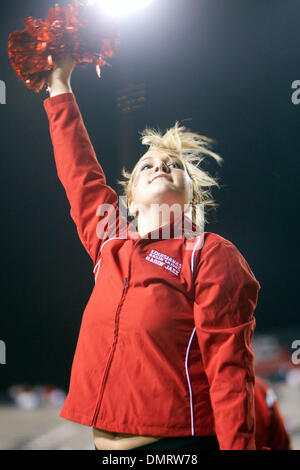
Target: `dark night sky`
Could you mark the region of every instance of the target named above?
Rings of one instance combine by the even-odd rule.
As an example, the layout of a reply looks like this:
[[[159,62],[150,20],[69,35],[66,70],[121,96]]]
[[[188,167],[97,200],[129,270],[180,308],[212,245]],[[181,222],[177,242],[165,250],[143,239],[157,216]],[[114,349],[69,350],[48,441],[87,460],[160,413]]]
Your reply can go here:
[[[143,148],[139,143],[138,133],[147,125],[165,129],[179,120],[188,119],[183,125],[217,140],[214,150],[222,155],[224,162],[220,168],[211,158],[204,166],[211,174],[220,176],[221,189],[214,188],[213,194],[220,207],[210,215],[210,222],[204,230],[217,233],[233,242],[245,257],[262,286],[255,314],[257,323],[256,332],[299,326],[298,313],[299,292],[298,277],[298,181],[300,153],[300,106],[292,103],[292,82],[300,79],[299,44],[300,9],[298,0],[153,0],[151,7],[124,18],[120,25],[121,44],[110,68],[104,67],[100,81],[92,65],[74,70],[72,85],[91,139],[110,186],[120,193],[116,180],[121,177],[121,166],[131,169]],[[0,79],[6,83],[6,105],[0,105],[2,230],[1,235],[2,259],[1,264],[2,308],[0,324],[0,337],[7,345],[6,365],[1,367],[1,388],[13,383],[53,383],[66,388],[83,311],[94,285],[91,261],[79,240],[64,190],[57,176],[43,101],[48,96],[45,91],[39,94],[27,89],[18,79],[10,64],[7,53],[7,38],[11,31],[24,29],[23,17],[28,16],[43,18],[55,1],[1,1]],[[146,105],[129,113],[123,113],[116,105],[122,86],[142,84],[145,89]]]

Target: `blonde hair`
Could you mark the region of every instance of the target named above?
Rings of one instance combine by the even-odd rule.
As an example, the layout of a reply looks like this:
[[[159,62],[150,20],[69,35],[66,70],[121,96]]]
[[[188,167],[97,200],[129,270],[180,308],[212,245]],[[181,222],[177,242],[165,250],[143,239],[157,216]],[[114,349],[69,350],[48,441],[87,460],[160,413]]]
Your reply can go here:
[[[219,177],[213,177],[199,167],[200,163],[204,160],[205,156],[210,156],[220,165],[223,161],[222,157],[210,150],[209,146],[216,141],[207,137],[191,131],[176,121],[175,125],[168,129],[164,134],[162,131],[147,127],[142,131],[140,139],[143,145],[149,146],[148,150],[157,149],[165,150],[179,157],[192,181],[193,193],[192,199],[193,211],[192,216],[193,222],[199,225],[207,222],[206,217],[202,215],[202,211],[197,211],[196,206],[200,204],[211,209],[219,206],[212,197],[211,189],[214,185],[220,188],[218,181]],[[124,194],[129,202],[132,201],[132,185],[139,159],[131,172],[128,172],[123,166],[122,171],[123,180],[117,180],[118,184],[123,186]]]

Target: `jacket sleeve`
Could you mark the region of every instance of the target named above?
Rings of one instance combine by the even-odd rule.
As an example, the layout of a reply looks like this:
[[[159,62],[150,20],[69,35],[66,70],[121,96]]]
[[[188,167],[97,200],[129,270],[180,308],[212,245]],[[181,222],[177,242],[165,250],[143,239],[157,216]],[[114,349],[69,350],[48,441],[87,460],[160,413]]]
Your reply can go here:
[[[116,192],[106,184],[106,179],[102,168],[98,161],[83,121],[74,93],[64,93],[59,95],[45,99],[43,104],[49,120],[50,134],[53,146],[55,160],[58,176],[66,192],[70,205],[70,214],[76,225],[79,237],[95,265],[98,258],[101,245],[105,238],[109,238],[117,234],[121,221],[123,228],[127,225],[125,218],[121,217],[117,206],[118,200]]]
[[[239,251],[229,240],[213,242],[207,247],[203,246],[195,281],[194,321],[205,372],[209,383],[210,397],[215,423],[215,430],[221,450],[256,450],[255,446],[254,371],[254,355],[251,343],[256,322],[253,313],[257,304],[258,292],[261,286],[254,276],[248,264]]]

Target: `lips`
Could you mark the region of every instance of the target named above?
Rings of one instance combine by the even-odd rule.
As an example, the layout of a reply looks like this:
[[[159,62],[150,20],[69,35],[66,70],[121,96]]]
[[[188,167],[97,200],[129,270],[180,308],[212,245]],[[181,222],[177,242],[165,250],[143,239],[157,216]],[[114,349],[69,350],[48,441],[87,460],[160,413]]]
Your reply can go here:
[[[168,175],[162,174],[158,174],[160,175],[156,175],[151,181],[151,183],[157,178],[164,177],[168,179],[170,182],[170,177]]]

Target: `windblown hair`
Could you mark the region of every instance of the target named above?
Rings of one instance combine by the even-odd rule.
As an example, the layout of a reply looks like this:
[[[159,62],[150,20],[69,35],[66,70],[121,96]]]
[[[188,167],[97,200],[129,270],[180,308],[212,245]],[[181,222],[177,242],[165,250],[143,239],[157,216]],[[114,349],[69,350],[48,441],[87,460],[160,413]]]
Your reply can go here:
[[[199,224],[204,224],[207,220],[202,214],[205,210],[199,212],[196,209],[199,204],[214,209],[220,205],[212,198],[211,189],[214,185],[220,188],[218,181],[219,177],[213,177],[199,167],[200,163],[208,156],[212,157],[220,165],[224,159],[209,149],[214,140],[205,136],[192,132],[177,121],[175,125],[167,130],[165,133],[155,129],[146,127],[140,134],[140,139],[143,145],[149,146],[148,150],[157,149],[167,150],[170,154],[176,155],[182,162],[187,172],[191,179],[193,188],[193,197],[192,201],[193,209],[192,218],[194,223]],[[122,171],[123,180],[118,180],[118,184],[123,186],[124,194],[127,198],[128,204],[132,201],[132,185],[139,160],[130,174],[123,166]]]

